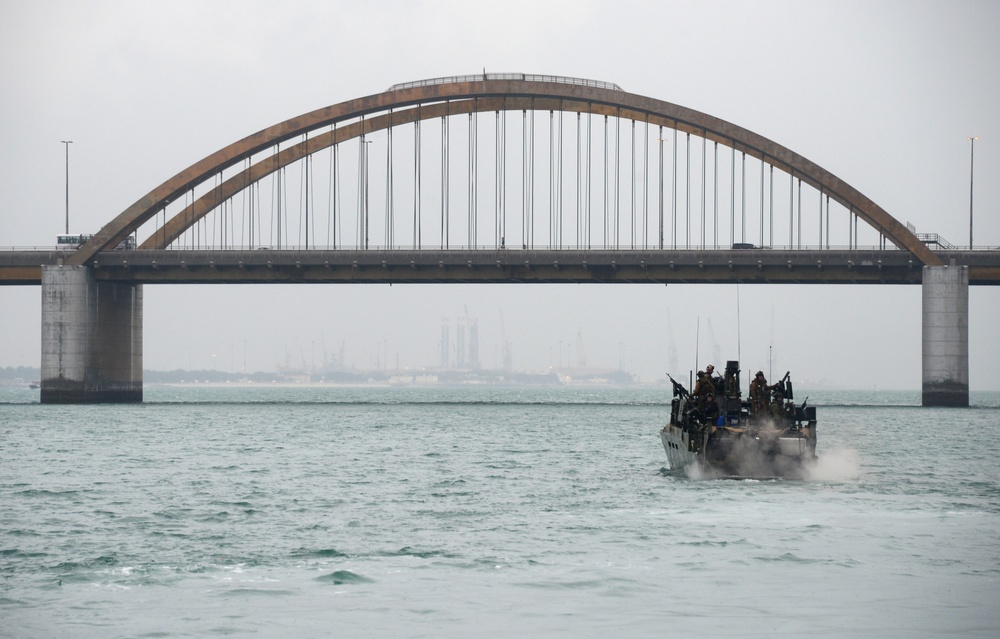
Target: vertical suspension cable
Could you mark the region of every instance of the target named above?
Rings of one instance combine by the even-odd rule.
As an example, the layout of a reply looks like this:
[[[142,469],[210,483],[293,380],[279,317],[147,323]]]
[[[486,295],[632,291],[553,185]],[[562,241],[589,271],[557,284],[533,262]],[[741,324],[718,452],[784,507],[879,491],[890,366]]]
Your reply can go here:
[[[592,190],[592,112],[588,110],[587,135],[587,158],[586,181],[586,188],[587,194],[585,215],[586,219],[586,246],[589,250],[592,246],[591,239],[591,222],[592,200],[591,201]]]
[[[443,249],[449,248],[449,197],[450,193],[449,184],[449,132],[449,123],[447,115],[441,117],[441,140],[442,156],[441,179],[441,245]]]
[[[707,205],[707,137],[707,131],[703,131],[702,143],[702,165],[701,176],[702,180],[701,207],[701,248],[703,251],[706,247],[706,231],[707,221],[706,217]]]
[[[529,172],[529,189],[528,240],[527,242],[528,248],[534,248],[534,243],[535,217],[534,215],[535,177],[535,134],[536,130],[535,125],[535,111],[533,108],[529,114],[530,129]]]
[[[558,187],[556,192],[557,198],[557,217],[558,223],[556,248],[562,248],[563,240],[563,170],[564,164],[563,125],[563,120],[564,112],[560,110],[558,116],[558,121],[559,125],[558,132],[558,150],[557,154],[558,170]]]
[[[819,242],[817,248],[822,250],[823,246],[823,195],[824,197],[823,187],[821,186],[819,191],[818,212],[819,216],[818,225]]]
[[[276,202],[277,206],[276,225],[276,244],[279,251],[282,247],[282,226],[283,204],[283,185],[284,167],[282,167],[275,173],[276,187]],[[275,161],[280,162],[280,142],[276,147]]]
[[[336,138],[335,123],[332,124],[330,133],[333,144],[330,145],[329,150],[328,200],[327,213],[327,227],[325,239],[326,246],[329,248],[332,242],[333,224],[334,175],[335,170],[334,157],[334,151]]]
[[[248,190],[250,185],[248,181],[249,177],[250,160],[248,156],[244,170],[243,181],[244,188],[241,193],[242,197],[241,231],[240,242],[241,247],[248,246],[246,242],[247,236],[247,223],[250,218],[249,198],[252,191],[248,194]]]
[[[259,180],[250,184],[250,201],[249,205],[250,227],[250,235],[248,245],[251,249],[256,248],[259,242],[260,232],[259,201]]]
[[[334,226],[334,233],[333,240],[334,248],[338,248],[339,244],[343,242],[343,233],[342,229],[343,211],[341,196],[343,191],[340,184],[341,177],[339,143],[334,145],[334,199],[333,204]]]
[[[765,224],[764,224],[765,178],[763,155],[762,156],[761,164],[760,183],[760,239],[759,246],[764,246],[764,238]]]
[[[389,125],[387,129],[386,181],[385,227],[385,247],[387,251],[392,248],[394,243],[394,181],[392,157],[393,157],[393,114],[390,108],[389,115]]]
[[[501,226],[500,228],[501,246],[505,246],[506,226],[506,172],[507,142],[506,129],[507,114],[506,110],[501,113],[501,138],[500,187],[499,191],[500,199],[500,212]]]
[[[797,225],[798,229],[797,240],[798,248],[802,249],[802,227],[801,223],[802,215],[802,182],[800,177],[798,180],[798,207]]]
[[[555,248],[554,234],[555,222],[555,178],[556,174],[555,163],[555,144],[554,111],[549,109],[549,125],[548,146],[549,156],[548,179],[549,194],[548,211],[548,248],[552,249]]]
[[[631,161],[630,166],[631,188],[631,226],[630,233],[632,250],[636,248],[636,217],[637,213],[636,206],[636,198],[637,194],[636,187],[636,172],[635,168],[636,160],[635,127],[635,120],[631,119]]]
[[[830,250],[830,197],[827,193],[826,200],[826,248]]]
[[[714,239],[713,243],[716,250],[718,246],[718,142],[714,141],[714,150],[713,185],[713,211],[714,215],[713,224]]]
[[[691,226],[691,191],[690,168],[691,162],[690,139],[690,132],[686,132],[685,142],[686,148],[686,167],[685,171],[686,187],[685,203],[686,213],[686,241],[685,248],[690,250]]]
[[[414,190],[413,213],[413,238],[412,243],[417,249],[421,248],[422,240],[421,228],[422,224],[421,213],[421,186],[422,182],[421,167],[421,127],[420,106],[418,106],[418,115],[414,122]]]
[[[364,209],[365,199],[365,152],[366,142],[363,125],[363,115],[362,118],[362,133],[359,139],[358,148],[357,181],[357,207],[356,230],[356,247],[360,249],[365,246],[364,237],[364,221],[365,213]]]
[[[768,245],[769,247],[773,246],[774,240],[774,165],[769,163],[769,187],[768,191],[769,213],[769,238]]]
[[[499,248],[503,248],[504,244],[501,219],[502,199],[503,188],[502,171],[503,162],[502,158],[503,146],[503,141],[501,133],[500,110],[494,111],[495,135],[495,142],[494,146],[495,152],[494,199],[494,245]]]
[[[849,250],[854,250],[853,235],[853,204],[851,204],[849,208],[848,221],[848,246]]]
[[[309,240],[310,206],[310,182],[311,158],[309,147],[309,140],[308,133],[304,133],[305,150],[304,181],[304,189],[305,209],[304,213],[305,221],[305,246],[308,251],[309,248]]]
[[[474,110],[469,112],[468,123],[468,179],[467,196],[468,200],[467,209],[467,236],[469,248],[475,248],[475,178],[475,153]]]
[[[736,150],[735,145],[732,148],[731,173],[731,214],[730,237],[730,248],[735,242],[735,174],[735,158]]]
[[[644,135],[644,145],[643,156],[644,160],[643,175],[643,247],[649,249],[648,232],[648,227],[649,175],[649,116],[647,113],[646,117]]]
[[[246,163],[244,183],[246,187],[245,192],[247,228],[245,237],[246,241],[245,246],[251,249],[253,248],[253,227],[254,193],[253,188],[255,184],[249,181],[249,173],[251,165],[251,160],[248,156]],[[241,236],[241,243],[243,243],[244,238]]]
[[[472,162],[473,164],[472,173],[473,192],[472,197],[472,217],[473,229],[472,238],[474,246],[478,245],[478,109],[473,115],[473,129]]]
[[[609,225],[608,221],[609,173],[609,155],[608,132],[608,116],[604,115],[604,186],[602,194],[603,198],[604,212],[603,244],[604,248],[609,248],[608,237]]]
[[[658,194],[658,247],[661,251],[664,247],[664,183],[663,160],[663,126],[659,124],[658,129]]]
[[[677,141],[678,133],[676,120],[675,122],[674,133],[672,137],[672,170],[673,174],[672,185],[672,207],[671,211],[672,239],[671,243],[674,250],[677,249],[677,154]]]
[[[742,225],[741,236],[741,242],[746,242],[746,159],[746,155],[745,151],[741,153],[741,221]]]
[[[528,152],[528,122],[526,110],[522,110],[522,227],[521,231],[522,235],[522,247],[526,250],[528,246],[527,231],[528,207],[528,167],[529,163]]]
[[[620,248],[620,132],[621,114],[619,108],[615,121],[615,162],[614,185],[614,227],[613,242],[615,250]]]
[[[789,173],[789,241],[788,248],[793,250],[794,246],[794,184],[795,180],[794,175],[794,170]]]
[[[576,213],[575,236],[575,248],[580,249],[582,240],[581,231],[581,221],[582,195],[581,191],[582,183],[581,177],[582,169],[581,142],[581,129],[582,113],[577,111],[576,142]]]
[[[370,163],[369,159],[370,145],[374,141],[370,141],[363,145],[364,169],[364,200],[363,204],[364,214],[364,247],[367,251],[370,245],[370,177],[368,171]]]

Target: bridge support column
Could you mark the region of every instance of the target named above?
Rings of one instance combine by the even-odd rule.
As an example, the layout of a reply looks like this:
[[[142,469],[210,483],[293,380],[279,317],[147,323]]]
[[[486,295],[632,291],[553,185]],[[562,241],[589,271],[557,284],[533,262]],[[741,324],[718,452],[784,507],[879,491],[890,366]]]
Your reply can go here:
[[[96,281],[92,269],[84,266],[42,266],[42,315],[41,403],[129,403],[142,401],[142,284],[124,284]]]
[[[922,405],[927,406],[967,407],[969,403],[968,310],[968,266],[924,266],[922,276]]]

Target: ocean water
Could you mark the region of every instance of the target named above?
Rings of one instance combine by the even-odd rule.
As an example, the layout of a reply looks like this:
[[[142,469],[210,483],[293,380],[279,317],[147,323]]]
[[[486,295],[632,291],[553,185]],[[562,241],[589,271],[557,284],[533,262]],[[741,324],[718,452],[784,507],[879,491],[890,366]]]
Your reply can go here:
[[[1000,637],[1000,393],[972,393],[972,409],[921,409],[918,393],[807,393],[819,408],[819,468],[808,481],[695,480],[668,470],[657,432],[668,415],[668,391],[652,389],[563,389],[262,387],[147,387],[145,404],[130,406],[41,406],[30,389],[0,388],[0,637],[667,637],[890,637]]]

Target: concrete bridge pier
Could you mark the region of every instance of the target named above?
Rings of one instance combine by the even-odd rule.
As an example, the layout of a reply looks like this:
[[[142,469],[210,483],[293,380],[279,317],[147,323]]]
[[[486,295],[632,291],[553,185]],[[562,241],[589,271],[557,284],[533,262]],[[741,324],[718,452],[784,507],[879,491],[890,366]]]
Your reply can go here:
[[[42,315],[41,403],[130,403],[142,401],[142,285],[97,281],[91,268],[84,266],[42,266]]]
[[[968,308],[968,289],[969,281],[968,266],[924,266],[922,282],[922,405],[929,406],[967,407],[969,403]]]

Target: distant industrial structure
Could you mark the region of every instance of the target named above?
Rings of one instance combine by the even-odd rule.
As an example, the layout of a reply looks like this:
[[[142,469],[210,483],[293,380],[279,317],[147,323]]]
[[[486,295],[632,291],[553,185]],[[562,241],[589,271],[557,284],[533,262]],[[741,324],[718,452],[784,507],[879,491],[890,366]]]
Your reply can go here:
[[[451,339],[451,326],[449,318],[442,318],[440,349],[440,368],[445,369],[477,370],[481,368],[479,354],[478,318],[470,318],[466,307],[464,316],[456,318],[454,343]],[[454,346],[454,360],[450,357]]]

